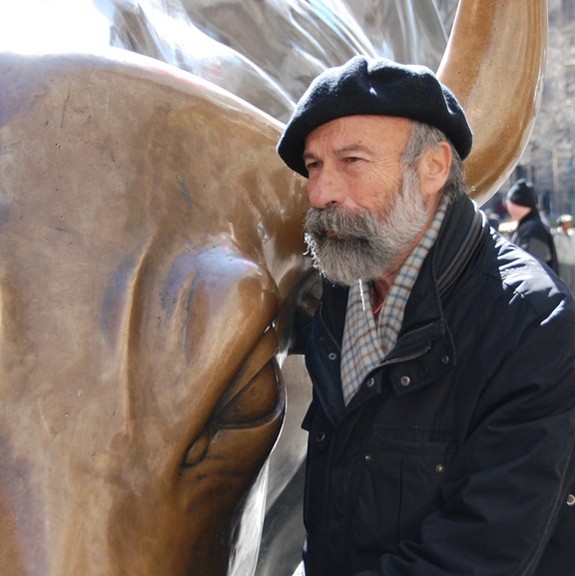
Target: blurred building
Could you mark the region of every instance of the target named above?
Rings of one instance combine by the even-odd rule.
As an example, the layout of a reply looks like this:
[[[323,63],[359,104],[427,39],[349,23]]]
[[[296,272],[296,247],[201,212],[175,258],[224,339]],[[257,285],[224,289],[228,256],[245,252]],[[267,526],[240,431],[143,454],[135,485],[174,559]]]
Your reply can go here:
[[[533,182],[538,193],[540,207],[550,221],[562,213],[575,213],[575,42],[575,0],[548,0],[549,14],[549,24],[547,65],[540,110],[529,142],[514,173],[502,187],[502,196],[519,177],[525,177]],[[436,0],[437,7],[445,21],[446,30],[451,27],[458,0]],[[489,202],[494,206],[502,199],[498,197]],[[513,59],[513,53],[508,56]]]
[[[548,0],[549,10],[549,35],[546,73],[540,111],[536,120],[532,136],[515,172],[509,180],[509,184],[521,177],[529,178],[534,184],[539,195],[540,206],[551,221],[561,213],[575,213],[575,95],[575,45],[573,41],[575,34],[575,0]]]

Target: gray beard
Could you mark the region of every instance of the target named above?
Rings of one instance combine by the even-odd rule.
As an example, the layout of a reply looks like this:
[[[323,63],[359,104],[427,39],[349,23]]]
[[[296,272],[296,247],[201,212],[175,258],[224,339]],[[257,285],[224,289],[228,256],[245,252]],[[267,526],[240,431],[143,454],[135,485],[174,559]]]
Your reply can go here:
[[[350,211],[340,207],[328,207],[324,209],[310,208],[307,215],[304,229],[306,242],[315,266],[326,278],[335,283],[350,286],[361,280],[374,280],[394,271],[402,264],[402,260],[413,246],[416,238],[424,227],[428,217],[428,208],[419,188],[419,180],[416,170],[406,169],[400,188],[391,207],[383,213],[373,214],[366,210]]]

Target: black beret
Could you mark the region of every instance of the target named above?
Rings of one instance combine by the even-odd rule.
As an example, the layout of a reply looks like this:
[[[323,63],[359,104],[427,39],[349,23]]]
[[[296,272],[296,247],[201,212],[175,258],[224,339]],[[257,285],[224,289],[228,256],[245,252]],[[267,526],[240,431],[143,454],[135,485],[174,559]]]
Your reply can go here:
[[[299,101],[293,114],[288,122],[277,148],[278,154],[289,167],[304,176],[309,176],[302,159],[306,137],[316,128],[337,118],[355,115],[380,115],[404,117],[437,127],[449,138],[462,159],[470,153],[472,142],[472,133],[463,110],[450,90],[440,83],[431,70],[422,66],[399,64],[384,58],[370,59],[357,55],[342,66],[327,69],[314,80]]]
[[[507,200],[519,205],[532,208],[535,208],[537,204],[537,198],[532,184],[524,179],[520,179],[512,186],[507,195]]]

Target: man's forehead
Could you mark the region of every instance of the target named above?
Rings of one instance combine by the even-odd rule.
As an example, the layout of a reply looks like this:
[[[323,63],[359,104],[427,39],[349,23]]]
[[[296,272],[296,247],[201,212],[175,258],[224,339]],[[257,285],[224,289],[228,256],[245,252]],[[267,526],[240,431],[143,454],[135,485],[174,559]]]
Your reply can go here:
[[[337,149],[348,150],[366,148],[371,140],[379,143],[405,141],[410,132],[413,121],[404,117],[375,115],[353,115],[337,118],[318,127],[309,133],[305,140],[304,157],[312,151],[314,143],[325,138],[335,141]]]

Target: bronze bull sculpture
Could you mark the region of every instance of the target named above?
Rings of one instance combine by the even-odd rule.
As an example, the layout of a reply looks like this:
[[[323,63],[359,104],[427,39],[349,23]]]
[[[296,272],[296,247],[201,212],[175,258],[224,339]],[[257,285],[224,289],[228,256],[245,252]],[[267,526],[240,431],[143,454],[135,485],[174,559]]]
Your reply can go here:
[[[286,481],[280,462],[268,459],[282,427],[287,397],[304,394],[301,365],[285,361],[293,318],[313,295],[314,277],[305,258],[300,223],[308,205],[302,180],[286,170],[273,152],[282,124],[230,94],[181,70],[122,50],[102,54],[0,55],[0,512],[0,573],[18,576],[167,576],[246,576],[255,572],[268,482],[279,491]],[[474,195],[480,203],[493,193],[515,165],[529,135],[540,95],[546,33],[546,5],[515,0],[463,0],[439,74],[467,106],[478,144],[467,164]],[[258,571],[268,574],[273,549]],[[283,565],[274,574],[290,574]]]

